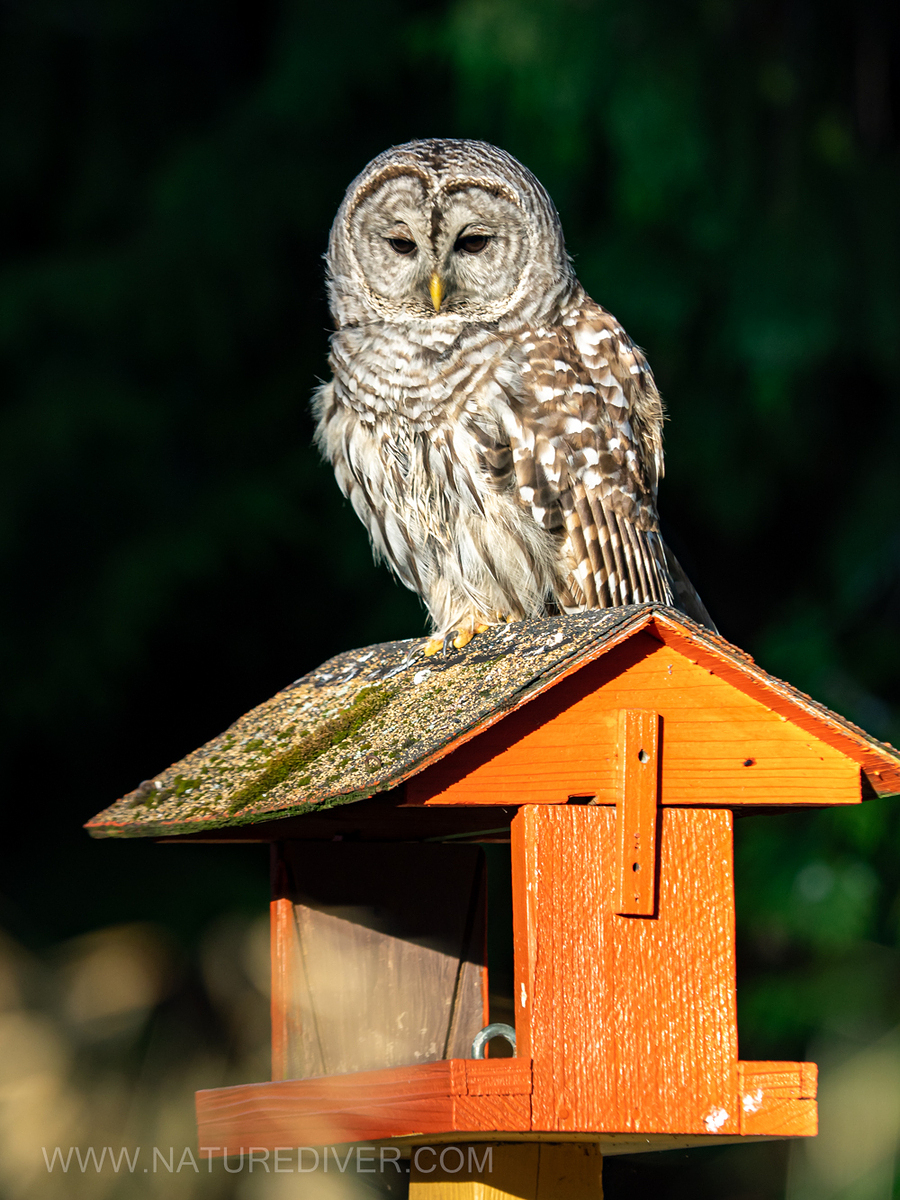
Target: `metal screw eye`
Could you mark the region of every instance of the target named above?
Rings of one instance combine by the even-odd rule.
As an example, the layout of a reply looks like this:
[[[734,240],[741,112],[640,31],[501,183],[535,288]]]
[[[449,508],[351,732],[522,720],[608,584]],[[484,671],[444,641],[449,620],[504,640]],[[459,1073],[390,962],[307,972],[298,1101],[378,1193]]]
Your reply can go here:
[[[472,1044],[472,1059],[483,1059],[486,1045],[492,1039],[496,1037],[503,1037],[511,1045],[514,1055],[516,1047],[516,1035],[513,1027],[505,1023],[491,1023],[480,1030],[476,1035]]]

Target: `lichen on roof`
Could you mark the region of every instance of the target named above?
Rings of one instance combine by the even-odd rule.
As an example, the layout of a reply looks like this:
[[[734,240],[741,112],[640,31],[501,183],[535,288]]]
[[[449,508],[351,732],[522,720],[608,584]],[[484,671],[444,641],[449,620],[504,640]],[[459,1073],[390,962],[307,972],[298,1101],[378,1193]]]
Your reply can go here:
[[[424,639],[390,642],[340,654],[294,682],[237,720],[229,729],[135,789],[87,823],[88,832],[97,837],[139,837],[193,833],[299,815],[357,801],[394,788],[463,741],[554,683],[563,673],[595,658],[654,622],[681,629],[693,643],[715,653],[742,673],[764,680],[795,710],[847,733],[855,743],[872,748],[891,778],[900,779],[900,754],[759,669],[747,654],[671,609],[656,604],[628,606],[497,626],[478,636],[463,650],[426,659]]]

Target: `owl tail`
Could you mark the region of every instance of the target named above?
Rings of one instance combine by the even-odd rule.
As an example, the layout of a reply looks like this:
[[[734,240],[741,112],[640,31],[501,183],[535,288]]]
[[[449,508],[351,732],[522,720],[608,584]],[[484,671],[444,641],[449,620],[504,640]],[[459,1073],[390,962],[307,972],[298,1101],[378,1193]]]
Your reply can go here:
[[[663,543],[666,557],[666,562],[671,578],[676,606],[689,617],[698,623],[705,626],[715,633],[718,631],[699,595],[669,547]]]

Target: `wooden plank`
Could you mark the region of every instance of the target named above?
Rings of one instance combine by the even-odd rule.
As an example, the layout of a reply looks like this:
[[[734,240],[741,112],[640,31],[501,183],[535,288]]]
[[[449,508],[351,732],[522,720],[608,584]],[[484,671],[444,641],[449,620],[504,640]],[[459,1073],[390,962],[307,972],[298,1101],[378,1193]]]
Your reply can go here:
[[[409,1200],[602,1200],[602,1156],[597,1145],[566,1144],[500,1144],[481,1147],[473,1154],[467,1145],[449,1145],[440,1150],[424,1149],[411,1157]]]
[[[526,1131],[531,1129],[531,1095],[475,1095],[454,1097],[452,1115],[452,1129],[459,1131],[486,1131],[501,1132]]]
[[[289,898],[274,899],[270,904],[271,986],[272,1061],[272,1080],[287,1079],[290,1047],[301,1037],[297,1007],[293,1000],[293,982],[299,970],[294,922],[294,908]]]
[[[731,814],[727,811],[663,809],[660,834],[659,905],[655,920],[615,914],[615,814],[604,806],[535,806],[525,806],[512,823],[517,1044],[533,1059],[532,1125],[535,1130],[730,1134],[738,1132],[733,891],[732,887]]]
[[[289,1145],[317,1145],[392,1137],[399,1133],[436,1132],[452,1129],[453,1099],[446,1070],[430,1079],[417,1074],[404,1081],[393,1080],[380,1086],[370,1078],[382,1073],[362,1071],[358,1077],[335,1077],[329,1080],[297,1080],[197,1091],[196,1100],[199,1145],[220,1148],[229,1153],[254,1145],[269,1149]],[[446,1068],[446,1063],[425,1065]]]
[[[439,1062],[401,1071],[367,1072],[315,1080],[298,1080],[197,1091],[196,1102],[200,1145],[223,1147],[230,1152],[254,1145],[269,1148],[286,1145],[312,1145],[395,1136],[398,1132],[436,1132],[452,1127],[452,1102],[454,1082],[450,1062]]]
[[[815,1098],[817,1093],[817,1079],[818,1069],[816,1063],[806,1063],[771,1061],[739,1061],[738,1066],[739,1086],[742,1096],[754,1089],[761,1088],[773,1094],[797,1098]]]
[[[287,894],[274,912],[273,1034],[277,1069],[281,1078],[311,1078],[469,1056],[474,1035],[487,1023],[486,926],[483,854],[477,847],[286,843],[280,846],[280,867],[275,876]]]
[[[533,1062],[532,1029],[533,1025],[532,1006],[538,950],[538,925],[537,896],[531,882],[538,867],[536,856],[537,845],[533,818],[528,815],[531,809],[521,809],[511,824],[511,872],[514,962],[513,1004],[516,1035],[516,1056]]]
[[[656,713],[643,710],[620,710],[618,745],[620,761],[621,789],[616,809],[616,912],[625,915],[653,915],[656,902],[656,836],[658,809],[659,718]]]
[[[743,805],[813,805],[859,803],[862,795],[858,762],[790,722],[785,714],[775,711],[644,631],[573,674],[407,781],[407,803],[415,805],[473,805],[510,806],[525,803],[564,804],[570,795],[592,795],[599,804],[617,804],[619,789],[618,712],[623,709],[643,709],[661,714],[666,742],[661,775],[661,802],[668,805],[736,806]]]
[[[759,1108],[751,1112],[741,1111],[740,1131],[742,1135],[760,1135],[772,1137],[814,1137],[818,1132],[817,1104],[815,1100],[773,1096],[766,1094]]]
[[[465,1060],[465,1091],[468,1096],[489,1095],[530,1095],[532,1089],[531,1064],[528,1059],[516,1057],[507,1059]]]
[[[471,1060],[452,1059],[406,1067],[304,1080],[290,1080],[197,1091],[196,1102],[200,1146],[215,1146],[230,1153],[254,1145],[269,1149],[287,1145],[316,1145],[458,1131],[523,1131],[530,1128],[530,1063],[523,1059]],[[473,1092],[468,1093],[470,1070]]]
[[[769,1062],[738,1062],[738,1079],[742,1134],[778,1136],[815,1136],[817,1132],[817,1107],[815,1099],[817,1087],[817,1066],[811,1063]]]
[[[269,1097],[263,1109],[255,1101],[244,1106],[232,1104],[226,1108],[212,1099],[202,1101],[197,1093],[198,1146],[217,1148],[214,1157],[220,1157],[222,1153],[234,1154],[255,1146],[266,1149],[303,1145],[317,1146],[384,1140],[402,1134],[435,1135],[450,1131],[457,1134],[453,1121],[453,1101],[448,1095],[429,1099],[393,1100],[385,1104],[361,1103],[357,1106],[345,1105],[334,1111],[298,1112],[291,1104],[289,1098]]]
[[[293,1080],[201,1091],[196,1096],[199,1144],[232,1154],[253,1146],[272,1149],[293,1145],[322,1145],[356,1141],[394,1141],[419,1138],[445,1142],[464,1133],[480,1140],[492,1134],[529,1139],[584,1139],[585,1134],[572,1130],[530,1130],[529,1062],[519,1059],[486,1061],[450,1060],[406,1068],[310,1080]],[[805,1136],[815,1132],[815,1100],[796,1094],[814,1087],[814,1064],[740,1063],[744,1103],[740,1131],[748,1136]],[[602,1141],[609,1154],[727,1141],[738,1132],[721,1127],[716,1135],[700,1132],[681,1134],[655,1130],[605,1131]],[[585,1135],[600,1141],[598,1131]],[[666,1081],[657,1074],[657,1083],[664,1087]],[[632,919],[633,925],[653,923]]]

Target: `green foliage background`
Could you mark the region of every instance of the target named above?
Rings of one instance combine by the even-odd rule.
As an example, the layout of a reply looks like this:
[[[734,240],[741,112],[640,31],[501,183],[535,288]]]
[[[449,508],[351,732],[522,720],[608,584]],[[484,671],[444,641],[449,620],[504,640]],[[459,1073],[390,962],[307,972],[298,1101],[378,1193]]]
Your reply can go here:
[[[364,533],[312,449],[308,396],[325,367],[328,322],[320,258],[343,188],[369,158],[389,144],[421,136],[475,136],[501,144],[535,170],[557,202],[581,280],[646,349],[671,413],[661,505],[665,530],[724,633],[764,665],[884,738],[900,739],[900,337],[900,21],[888,3],[751,0],[350,0],[331,6],[288,0],[27,0],[0,8],[0,195],[3,262],[0,278],[0,536],[7,575],[0,599],[4,821],[3,924],[35,948],[119,919],[154,919],[190,946],[214,913],[265,904],[265,864],[257,854],[87,843],[79,823],[333,651],[424,630],[419,604],[372,564]],[[818,1038],[864,1046],[900,1022],[900,828],[893,802],[857,811],[742,821],[738,836],[742,1057],[797,1058]],[[784,1160],[770,1154],[755,1179],[709,1195],[782,1195]]]

